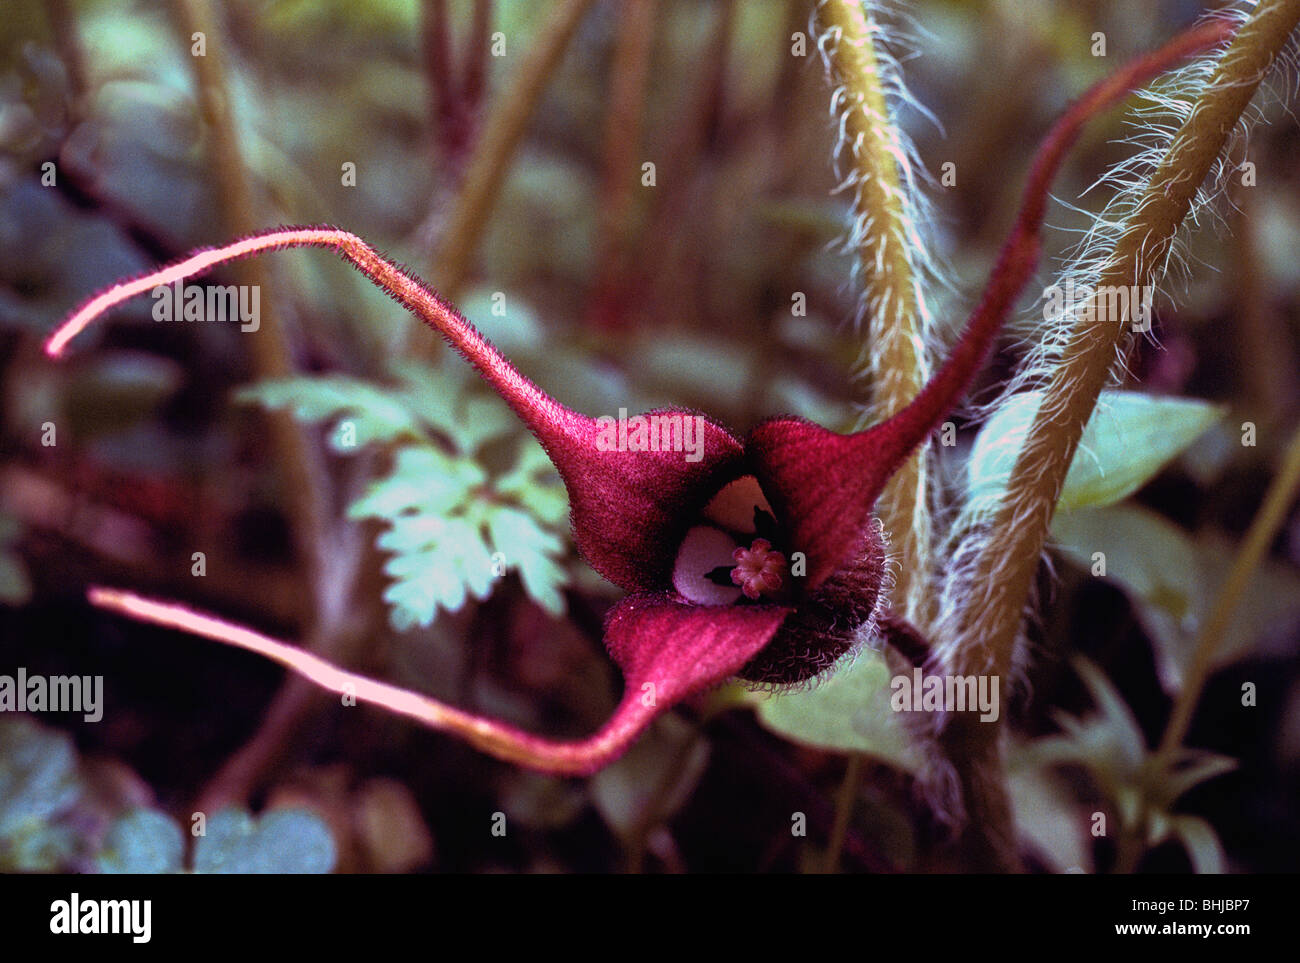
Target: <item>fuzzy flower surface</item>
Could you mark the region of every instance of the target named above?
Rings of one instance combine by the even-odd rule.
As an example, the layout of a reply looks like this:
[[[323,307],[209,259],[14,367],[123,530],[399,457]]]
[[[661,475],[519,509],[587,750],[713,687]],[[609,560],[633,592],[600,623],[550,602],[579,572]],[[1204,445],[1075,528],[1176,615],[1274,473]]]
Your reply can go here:
[[[46,340],[46,353],[57,358],[80,331],[113,306],[152,289],[204,273],[221,263],[282,248],[331,248],[448,340],[517,414],[543,446],[567,487],[575,545],[594,570],[627,592],[605,621],[604,645],[624,676],[624,695],[608,721],[588,739],[557,742],[331,666],[311,653],[180,606],[109,589],[92,589],[91,600],[101,606],[260,652],[329,689],[344,691],[457,735],[497,757],[551,773],[589,774],[619,757],[654,718],[683,700],[733,677],[767,688],[802,683],[825,672],[873,629],[888,637],[901,623],[882,606],[887,551],[872,509],[890,478],[962,397],[1038,262],[1040,228],[1051,178],[1084,121],[1178,58],[1223,38],[1221,26],[1190,33],[1089,90],[1065,115],[1045,140],[1029,177],[1021,211],[980,300],[947,359],[913,401],[888,419],[864,431],[844,435],[788,415],[765,420],[742,436],[695,412],[672,408],[649,413],[660,425],[690,418],[703,429],[702,443],[687,453],[664,445],[611,450],[602,421],[566,408],[528,379],[455,309],[425,284],[351,233],[331,227],[284,227],[200,252],[170,266],[112,286],[80,307]]]

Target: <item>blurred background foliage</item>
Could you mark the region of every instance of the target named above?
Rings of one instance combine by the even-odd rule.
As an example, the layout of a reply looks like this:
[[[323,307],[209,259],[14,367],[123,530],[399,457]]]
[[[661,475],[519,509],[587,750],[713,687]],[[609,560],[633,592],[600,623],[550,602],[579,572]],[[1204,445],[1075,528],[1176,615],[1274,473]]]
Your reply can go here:
[[[840,863],[848,869],[937,869],[942,832],[918,805],[908,736],[868,692],[888,676],[870,656],[824,691],[822,710],[794,715],[730,688],[662,719],[627,757],[588,781],[524,773],[400,721],[301,691],[256,657],[95,614],[81,601],[87,583],[112,583],[190,602],[313,646],[348,665],[556,737],[589,733],[609,714],[619,687],[599,639],[602,614],[617,594],[573,553],[562,491],[536,445],[488,390],[380,291],[320,252],[266,257],[265,315],[288,343],[293,377],[268,370],[235,324],[153,322],[148,298],[121,307],[57,368],[40,358],[39,339],[77,302],[113,280],[256,226],[329,222],[359,234],[438,286],[448,269],[442,247],[486,125],[562,4],[455,0],[230,0],[213,6],[205,56],[220,61],[225,124],[204,107],[191,50],[195,1],[7,0],[0,33],[0,672],[103,674],[107,703],[102,723],[55,717],[0,730],[0,868],[206,867],[214,861],[175,842],[195,807],[240,806],[219,835],[244,860],[265,819],[308,810],[330,830],[294,822],[319,858],[296,868],[352,871],[789,870],[821,867],[847,751],[864,753]],[[792,56],[792,34],[809,31],[808,0],[643,0],[651,6],[595,0],[550,76],[471,248],[457,303],[544,391],[593,416],[672,403],[700,408],[742,431],[767,414],[792,413],[847,431],[871,390],[859,376],[848,202],[830,162],[836,132],[817,48]],[[1294,120],[1274,109],[1249,146],[1258,184],[1234,192],[1228,229],[1196,232],[1190,285],[1156,306],[1159,343],[1139,346],[1126,387],[1217,402],[1223,413],[1142,473],[1142,488],[1062,521],[1055,574],[1044,573],[1027,692],[1014,704],[1013,787],[1033,867],[1050,871],[1107,869],[1114,846],[1086,833],[1092,811],[1124,813],[1121,786],[1158,735],[1178,685],[1176,654],[1254,512],[1297,407],[1300,176]],[[906,80],[934,119],[906,106],[899,115],[931,173],[955,163],[956,185],[936,189],[930,247],[952,284],[931,293],[931,311],[950,332],[972,303],[1007,228],[1037,139],[1074,94],[1202,11],[1189,0],[913,0]],[[1188,742],[1236,760],[1236,769],[1191,788],[1178,805],[1196,845],[1154,839],[1149,869],[1211,865],[1201,821],[1216,827],[1229,870],[1294,870],[1300,863],[1299,521],[1272,547]],[[1055,188],[1082,211],[1053,206],[1042,281],[1104,199],[1082,192],[1124,153],[1122,110],[1090,127]],[[326,564],[308,589],[283,448],[267,429],[266,409],[292,412],[318,462]],[[960,491],[976,430],[958,418],[958,446],[943,455],[950,491]],[[995,384],[1021,355],[1010,337],[981,384]],[[1115,579],[1089,575],[1092,551],[1121,560]],[[253,222],[233,221],[232,177]],[[1258,685],[1258,707],[1240,709],[1241,682]],[[1258,445],[1240,446],[1241,422],[1258,425]],[[12,779],[33,752],[45,768]],[[806,815],[807,837],[791,834],[792,813]],[[440,9],[451,41],[431,40]],[[1089,656],[1087,686],[1068,658]]]

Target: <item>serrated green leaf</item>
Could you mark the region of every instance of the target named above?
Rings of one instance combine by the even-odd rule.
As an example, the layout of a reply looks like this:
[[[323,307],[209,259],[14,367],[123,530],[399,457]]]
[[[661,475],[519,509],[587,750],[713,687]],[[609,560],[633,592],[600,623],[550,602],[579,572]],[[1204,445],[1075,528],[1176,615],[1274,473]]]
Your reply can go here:
[[[384,571],[395,579],[383,596],[394,608],[389,618],[397,629],[404,631],[416,625],[426,626],[431,623],[439,607],[456,612],[466,603],[468,593],[482,600],[490,593],[493,577],[491,555],[478,528],[459,518],[438,519],[427,516],[393,519],[393,529],[379,538],[379,547],[391,550],[398,545],[403,546],[400,552],[385,563]]]
[[[392,473],[385,478],[371,484],[366,493],[349,506],[347,513],[350,518],[393,518],[404,512],[419,512],[434,515],[449,513],[467,499],[472,489],[484,483],[486,475],[482,469],[471,461],[452,458],[431,447],[407,446],[398,452]]]
[[[398,382],[396,394],[416,418],[444,435],[451,436],[457,431],[463,419],[463,408],[468,390],[482,387],[472,370],[457,353],[446,352],[432,365],[401,358],[392,362],[390,368]]]
[[[327,873],[333,869],[336,859],[336,847],[331,834],[320,818],[307,810],[295,809],[272,810],[256,820],[243,810],[227,809],[213,815],[207,822],[206,832],[195,844],[194,869],[195,873],[280,874]]]
[[[553,615],[560,616],[564,611],[564,601],[560,589],[568,582],[566,573],[554,560],[564,549],[564,543],[560,538],[540,527],[534,518],[520,510],[498,506],[488,514],[487,525],[492,549],[504,556],[506,567],[518,570],[526,590],[532,599]]]
[[[422,435],[419,424],[409,409],[390,393],[372,384],[342,375],[300,376],[270,380],[239,389],[233,397],[240,403],[255,403],[271,409],[289,408],[296,420],[311,422],[327,420],[349,420],[355,429],[355,449],[374,442]],[[335,450],[346,453],[354,448],[331,440]]]
[[[458,355],[447,353],[435,367],[408,361],[395,362],[391,367],[401,384],[398,396],[410,412],[450,440],[462,455],[472,455],[490,441],[523,430],[518,418],[500,398],[488,392],[481,382],[473,380],[473,371]]]
[[[500,399],[493,397],[469,398],[464,405],[461,418],[454,427],[451,436],[461,451],[467,454],[474,454],[487,443],[520,430],[520,424],[517,417]]]
[[[521,439],[514,466],[494,483],[494,487],[498,493],[514,499],[534,517],[547,525],[560,526],[565,522],[569,511],[567,494],[557,472],[542,447],[529,435]]]
[[[103,848],[96,858],[96,866],[102,874],[150,874],[177,873],[183,871],[184,835],[182,829],[172,818],[158,811],[138,807],[116,820],[106,836]]]
[[[1223,415],[1223,407],[1192,399],[1161,398],[1128,391],[1105,391],[1089,421],[1072,462],[1058,504],[1059,511],[1116,504],[1139,489]],[[980,430],[967,465],[967,505],[965,512],[976,517],[996,511],[1025,438],[1043,398],[1043,391],[1030,391],[1015,396],[1005,402]]]
[[[470,596],[486,599],[497,576],[491,556],[498,550],[507,553],[507,567],[517,569],[530,596],[554,615],[562,613],[566,573],[555,557],[564,552],[566,540],[546,526],[561,527],[567,514],[567,499],[554,468],[539,444],[523,433],[516,417],[497,397],[472,395],[473,373],[456,356],[446,355],[435,366],[400,360],[391,365],[397,386],[376,386],[343,376],[300,377],[270,381],[241,390],[237,398],[275,408],[289,407],[300,421],[337,420],[329,442],[336,450],[348,451],[372,441],[413,437],[419,440],[399,448],[389,475],[375,481],[346,510],[350,519],[378,518],[389,526],[377,539],[378,547],[393,554],[384,569],[395,581],[385,590],[392,624],[400,630],[431,624],[439,609],[459,610]],[[495,481],[473,457],[484,445],[516,432],[521,438],[514,466]],[[342,434],[343,427],[353,431],[350,443]]]
[[[854,662],[836,673],[826,682],[807,690],[775,694],[758,705],[758,717],[764,725],[782,735],[799,742],[840,751],[863,753],[907,771],[919,771],[921,757],[901,719],[891,708],[890,671],[882,655],[872,650],[863,650]]]
[[[569,581],[567,572],[559,565],[544,555],[521,556],[518,565],[518,570],[525,589],[533,601],[553,616],[558,617],[564,614],[566,608],[564,596],[560,591]]]
[[[541,554],[557,554],[563,550],[563,542],[553,534],[540,527],[534,519],[523,511],[503,506],[497,506],[487,514],[488,530],[494,549],[505,554],[508,560],[512,555]]]

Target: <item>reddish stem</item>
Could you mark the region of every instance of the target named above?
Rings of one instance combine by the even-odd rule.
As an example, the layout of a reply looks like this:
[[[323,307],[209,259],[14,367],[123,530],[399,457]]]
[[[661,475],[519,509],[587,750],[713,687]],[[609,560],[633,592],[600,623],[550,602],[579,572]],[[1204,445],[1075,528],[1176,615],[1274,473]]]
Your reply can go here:
[[[218,265],[273,250],[312,247],[333,249],[385,291],[449,340],[497,391],[546,446],[566,441],[585,443],[594,431],[594,421],[555,402],[522,374],[466,320],[427,285],[387,259],[360,238],[347,231],[326,227],[287,227],[252,236],[230,244],[202,250],[177,263],[116,284],[83,304],[47,339],[44,349],[49,357],[60,358],[68,343],[103,313],[137,295],[203,274]]]
[[[1041,229],[1052,180],[1086,122],[1181,60],[1230,39],[1235,26],[1227,20],[1214,19],[1187,30],[1157,50],[1136,59],[1086,91],[1054,124],[1035,157],[1013,229],[1003,246],[981,298],[945,363],[911,403],[876,428],[880,461],[891,468],[903,462],[910,452],[928,437],[968,389],[971,380],[986,361],[1001,325],[1036,270],[1041,244]]]
[[[341,669],[310,652],[178,604],[147,599],[128,592],[92,586],[87,595],[92,604],[145,622],[175,629],[253,652],[280,664],[319,687],[353,700],[344,704],[368,703],[414,720],[430,728],[456,735],[471,745],[503,761],[525,765],[536,770],[569,775],[584,775],[596,771],[623,753],[631,741],[645,726],[646,711],[640,690],[627,692],[612,716],[598,732],[585,740],[563,742],[539,737],[509,725],[457,709],[425,695]]]

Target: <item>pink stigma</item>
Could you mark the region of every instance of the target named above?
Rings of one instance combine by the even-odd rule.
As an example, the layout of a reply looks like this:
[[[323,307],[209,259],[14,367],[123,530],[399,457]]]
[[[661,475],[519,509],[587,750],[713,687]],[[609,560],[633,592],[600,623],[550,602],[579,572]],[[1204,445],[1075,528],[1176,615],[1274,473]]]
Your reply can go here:
[[[769,541],[762,538],[754,539],[750,549],[738,548],[733,552],[733,560],[737,563],[731,572],[731,580],[741,588],[745,596],[751,599],[757,599],[765,592],[771,593],[779,589],[782,583],[781,573],[787,563],[781,552],[773,551]]]

